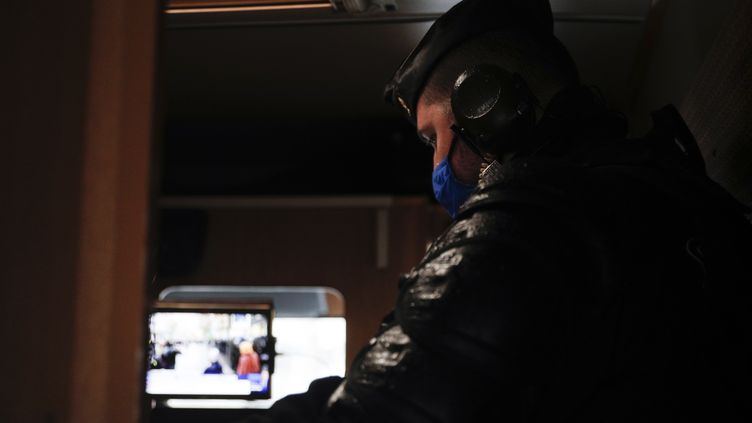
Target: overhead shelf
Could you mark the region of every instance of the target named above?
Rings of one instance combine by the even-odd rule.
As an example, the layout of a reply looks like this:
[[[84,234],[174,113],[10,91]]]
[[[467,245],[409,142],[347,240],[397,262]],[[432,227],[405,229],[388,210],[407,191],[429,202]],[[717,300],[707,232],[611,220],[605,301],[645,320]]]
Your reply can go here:
[[[428,199],[424,196],[264,196],[260,197],[248,196],[172,196],[159,198],[158,204],[159,208],[182,209],[284,209],[309,208],[370,208],[381,209],[396,206],[403,206],[428,204]]]

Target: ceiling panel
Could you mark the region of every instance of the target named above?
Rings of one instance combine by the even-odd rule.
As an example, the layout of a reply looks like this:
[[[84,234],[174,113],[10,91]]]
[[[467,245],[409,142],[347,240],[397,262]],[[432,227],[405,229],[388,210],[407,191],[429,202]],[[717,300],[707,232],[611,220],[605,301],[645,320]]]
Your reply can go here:
[[[554,14],[561,13],[590,14],[588,15],[613,15],[636,16],[644,17],[648,10],[653,0],[550,0],[551,7]]]
[[[168,30],[165,47],[167,112],[169,116],[203,118],[215,116],[273,118],[291,114],[302,114],[308,117],[354,117],[361,116],[394,117],[398,114],[383,101],[383,86],[431,23],[314,26],[296,26]]]

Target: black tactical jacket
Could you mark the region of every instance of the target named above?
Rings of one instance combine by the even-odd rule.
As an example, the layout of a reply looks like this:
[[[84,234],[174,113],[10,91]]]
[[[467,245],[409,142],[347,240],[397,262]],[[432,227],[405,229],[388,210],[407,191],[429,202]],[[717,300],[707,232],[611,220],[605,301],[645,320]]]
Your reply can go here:
[[[372,422],[572,421],[624,422],[647,421],[750,421],[752,329],[751,236],[745,209],[705,176],[704,164],[692,137],[673,106],[654,113],[655,128],[642,139],[626,139],[624,121],[606,110],[589,89],[579,88],[560,93],[546,110],[531,148],[504,164],[494,163],[484,174],[477,189],[445,232],[432,244],[422,261],[400,279],[396,308],[384,320],[376,336],[357,356],[345,380],[333,378],[315,382],[310,392],[279,401],[271,410],[273,421]]]

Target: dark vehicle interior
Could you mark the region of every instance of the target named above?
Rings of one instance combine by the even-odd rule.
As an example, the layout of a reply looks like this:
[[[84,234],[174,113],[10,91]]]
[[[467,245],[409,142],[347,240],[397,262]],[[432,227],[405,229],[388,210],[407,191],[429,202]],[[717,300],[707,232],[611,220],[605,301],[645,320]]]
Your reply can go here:
[[[18,25],[50,29],[13,42],[19,52],[41,46],[47,56],[14,55],[16,76],[35,75],[42,85],[15,87],[9,105],[19,104],[12,133],[50,140],[40,144],[15,143],[6,170],[27,182],[10,193],[8,251],[16,251],[2,279],[13,284],[3,304],[3,325],[10,338],[35,331],[60,316],[62,329],[22,347],[26,357],[44,363],[49,345],[61,346],[60,369],[41,363],[34,377],[55,376],[69,388],[16,389],[17,402],[3,421],[72,421],[229,422],[266,409],[283,395],[304,391],[311,380],[333,373],[340,376],[394,304],[399,276],[419,261],[430,242],[450,221],[431,191],[431,150],[418,141],[413,125],[383,98],[384,85],[437,17],[456,4],[456,0],[177,0],[117,3],[114,9],[94,0],[48,10],[40,22],[32,6],[19,6],[25,17]],[[651,129],[650,112],[674,103],[698,141],[710,176],[742,202],[752,206],[752,24],[752,8],[746,0],[691,1],[653,0],[551,0],[556,34],[576,60],[583,83],[596,87],[610,106],[628,116],[630,135],[639,136]],[[155,397],[145,385],[156,338],[149,339],[148,315],[155,303],[253,303],[273,299],[276,350],[253,346],[256,352],[278,354],[270,398],[242,399],[224,394]],[[66,110],[49,129],[33,129],[36,101],[22,98],[21,92],[49,96],[47,113]],[[98,153],[84,142],[53,143],[54,133],[65,139],[118,139],[120,143]],[[44,291],[32,314],[13,329],[13,315],[29,315],[29,299]],[[119,23],[120,38],[97,38],[108,32],[96,22]],[[21,158],[29,155],[54,164],[44,171],[38,163],[31,170]],[[37,204],[59,203],[57,211],[27,213]],[[143,182],[145,195],[139,197],[126,178]],[[11,373],[12,386],[22,386],[27,374]],[[142,214],[130,212],[126,205],[146,204]],[[121,108],[96,107],[114,98]],[[94,118],[110,111],[119,121]],[[71,19],[53,25],[55,12]],[[109,198],[106,181],[119,190]],[[88,167],[93,153],[102,165]],[[111,230],[110,221],[129,229]],[[128,238],[141,230],[145,240]],[[138,262],[144,271],[129,271]],[[114,54],[102,53],[115,44]],[[54,43],[55,34],[68,34]]]
[[[395,293],[396,276],[417,260],[424,246],[447,222],[430,194],[430,151],[416,140],[414,129],[400,113],[381,99],[384,83],[436,18],[456,1],[395,1],[367,2],[295,9],[210,12],[211,2],[168,1],[163,50],[164,118],[160,210],[162,225],[159,270],[153,288],[158,291],[174,284],[323,284],[342,292],[347,308],[347,363],[367,340]],[[588,2],[584,1],[553,1],[557,34],[576,59],[583,81],[600,89],[610,106],[629,115],[632,135],[639,136],[649,128],[649,112],[669,102],[683,107],[690,118],[698,94],[697,77],[708,70],[704,58],[713,51],[733,4],[694,5],[680,10],[679,5],[647,1]],[[157,408],[153,422],[175,413],[200,419],[198,411]],[[714,167],[744,166],[729,154]],[[213,410],[205,418],[217,422],[219,411]],[[696,115],[698,129],[709,118]],[[706,146],[722,139],[711,136],[704,140]]]

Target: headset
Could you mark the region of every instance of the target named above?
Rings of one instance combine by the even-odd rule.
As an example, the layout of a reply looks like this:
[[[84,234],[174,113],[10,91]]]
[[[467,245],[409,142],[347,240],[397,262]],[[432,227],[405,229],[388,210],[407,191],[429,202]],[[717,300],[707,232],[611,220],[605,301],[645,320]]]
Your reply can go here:
[[[451,98],[451,106],[456,122],[452,129],[475,153],[482,157],[492,155],[497,157],[506,152],[513,151],[529,137],[536,123],[536,108],[539,103],[523,78],[517,73],[511,73],[495,65],[489,64],[480,64],[464,71],[457,79],[453,87]]]

